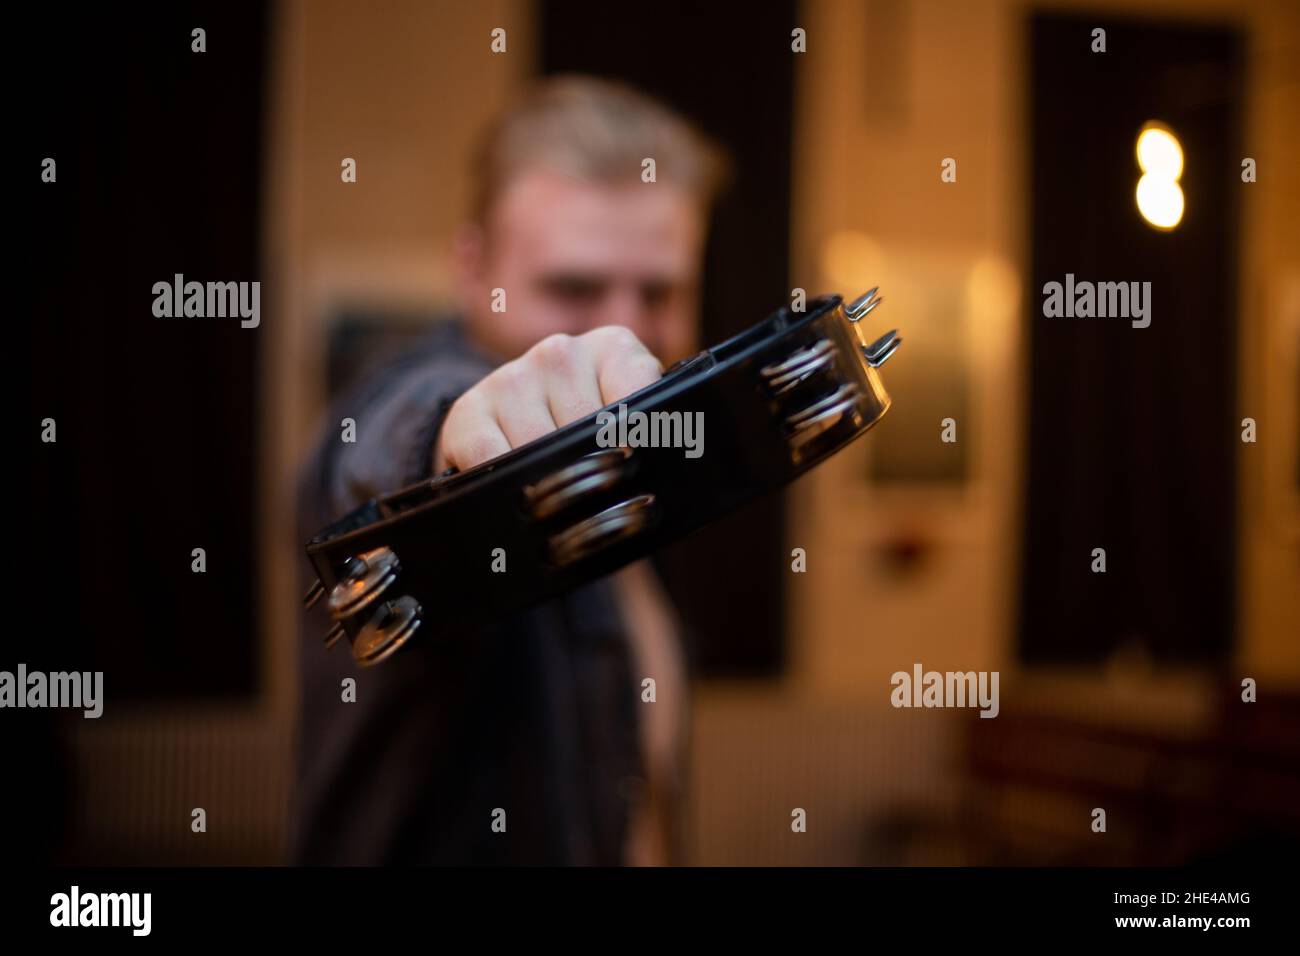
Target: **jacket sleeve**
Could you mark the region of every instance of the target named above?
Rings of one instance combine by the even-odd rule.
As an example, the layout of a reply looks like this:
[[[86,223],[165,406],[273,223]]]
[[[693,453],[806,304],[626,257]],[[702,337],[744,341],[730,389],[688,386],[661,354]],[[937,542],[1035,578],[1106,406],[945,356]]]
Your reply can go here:
[[[594,582],[572,594],[449,639],[436,631],[438,608],[426,608],[429,627],[402,652],[404,658],[375,667],[358,667],[346,645],[326,651],[319,643],[330,625],[320,604],[299,616],[297,768],[287,850],[293,863],[319,865],[547,863],[620,863],[629,813],[622,781],[642,773],[637,731],[637,695],[616,595],[606,582]],[[413,353],[335,402],[301,481],[302,545],[309,535],[366,500],[431,474],[432,449],[447,406],[491,368],[471,352],[453,348]],[[497,808],[509,807],[510,837],[494,832],[488,822]],[[342,442],[342,419],[355,419],[356,442]],[[299,561],[304,591],[311,571],[305,556]]]
[[[399,665],[358,670],[346,645],[326,652],[320,643],[330,624],[319,605],[299,616],[297,773],[289,850],[293,863],[374,864],[394,858],[406,841],[402,835],[420,816],[415,804],[428,796],[424,780],[430,774],[447,776],[457,767],[454,740],[460,706],[445,687],[459,683],[467,669],[439,658],[433,645],[425,641]],[[372,497],[397,489],[432,474],[432,448],[448,406],[488,371],[487,365],[450,348],[415,352],[369,376],[332,403],[317,442],[299,474],[297,512],[298,593],[303,593],[314,574],[302,550],[311,535]],[[341,681],[350,678],[357,682],[354,702],[341,702]],[[355,441],[343,441],[343,419],[355,421]]]
[[[449,406],[488,372],[492,366],[474,354],[454,349],[428,349],[380,369],[332,404],[319,439],[300,476],[298,487],[298,516],[300,536],[308,535],[373,497],[431,477],[434,445]],[[344,420],[353,422],[352,434],[345,436]]]

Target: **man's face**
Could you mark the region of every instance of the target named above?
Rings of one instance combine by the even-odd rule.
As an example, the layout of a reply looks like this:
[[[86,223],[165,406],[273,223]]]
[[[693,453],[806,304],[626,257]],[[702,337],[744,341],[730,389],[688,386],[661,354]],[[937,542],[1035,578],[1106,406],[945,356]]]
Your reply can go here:
[[[464,303],[470,334],[479,345],[505,359],[514,358],[551,333],[579,334],[601,326],[628,326],[665,366],[695,350],[699,276],[704,234],[703,217],[697,203],[684,190],[666,183],[613,185],[574,179],[552,171],[538,170],[520,174],[506,188],[489,213],[486,229],[462,240],[461,257]],[[505,312],[492,312],[492,289],[505,289]]]

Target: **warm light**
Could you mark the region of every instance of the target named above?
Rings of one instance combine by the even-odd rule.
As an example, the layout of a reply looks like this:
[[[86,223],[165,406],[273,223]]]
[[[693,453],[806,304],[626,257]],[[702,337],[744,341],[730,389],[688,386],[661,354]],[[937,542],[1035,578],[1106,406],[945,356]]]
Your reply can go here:
[[[860,288],[864,290],[872,285],[882,284],[883,253],[879,244],[864,233],[850,229],[835,232],[823,244],[820,259],[820,270],[836,289],[845,290]]]
[[[977,261],[967,275],[964,290],[966,311],[980,322],[986,321],[1007,322],[1013,318],[1018,307],[1020,295],[1020,279],[1012,267],[1002,258],[988,255]]]
[[[1138,165],[1144,173],[1154,173],[1176,181],[1181,177],[1184,159],[1181,145],[1173,133],[1164,127],[1148,124],[1139,135],[1136,148]]]
[[[1143,175],[1139,181],[1136,192],[1137,205],[1144,218],[1152,225],[1162,229],[1173,229],[1181,220],[1184,209],[1184,197],[1180,186],[1172,179],[1153,173],[1148,173]]]
[[[1138,137],[1136,147],[1137,162],[1143,172],[1136,189],[1136,199],[1139,212],[1154,227],[1164,230],[1171,230],[1179,224],[1184,213],[1185,199],[1178,181],[1183,171],[1184,155],[1178,139],[1169,128],[1160,123],[1150,122],[1144,126]]]

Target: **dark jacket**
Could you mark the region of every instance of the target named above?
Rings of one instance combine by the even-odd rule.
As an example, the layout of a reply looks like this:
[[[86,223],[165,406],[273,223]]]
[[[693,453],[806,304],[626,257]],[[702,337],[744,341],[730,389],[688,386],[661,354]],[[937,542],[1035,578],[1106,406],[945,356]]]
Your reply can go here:
[[[426,627],[397,655],[369,669],[355,666],[345,639],[327,652],[320,641],[330,625],[320,605],[305,616],[299,652],[300,707],[298,783],[292,811],[292,861],[307,864],[619,864],[632,806],[643,778],[636,723],[637,688],[631,672],[629,644],[610,583],[603,580],[464,639],[439,641],[435,613],[426,615]],[[467,347],[456,326],[447,323],[410,352],[369,377],[335,403],[300,485],[298,549],[326,523],[378,494],[430,477],[433,445],[447,405],[491,369],[491,363]],[[347,416],[356,420],[356,443],[342,443],[340,421]],[[356,678],[356,702],[343,702],[341,681]],[[493,832],[496,809],[505,810],[505,833]],[[306,557],[302,557],[304,587],[311,577]]]

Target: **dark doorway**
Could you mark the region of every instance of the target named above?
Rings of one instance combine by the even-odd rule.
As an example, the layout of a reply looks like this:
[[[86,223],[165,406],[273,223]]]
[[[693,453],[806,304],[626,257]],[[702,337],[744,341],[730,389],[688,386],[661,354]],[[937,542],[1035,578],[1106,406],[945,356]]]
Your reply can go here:
[[[1035,663],[1089,663],[1127,647],[1167,662],[1226,660],[1234,626],[1236,467],[1241,415],[1236,404],[1237,199],[1241,184],[1240,118],[1243,114],[1241,41],[1231,29],[1041,13],[1029,19],[1029,142],[1032,179],[1027,488],[1024,534],[1020,645],[1024,660]],[[1138,215],[1136,136],[1149,119],[1166,123],[1181,141],[1186,160],[1181,185],[1187,202],[1183,221],[1173,232],[1157,232]],[[1047,318],[1043,313],[1045,282],[1064,282],[1068,273],[1078,281],[1151,282],[1151,326],[1139,329],[1123,318]],[[1092,52],[1096,28],[1106,30],[1106,52]],[[1105,549],[1106,573],[1092,571],[1096,548]]]
[[[629,18],[625,7],[588,0],[552,0],[539,5],[539,63],[542,74],[579,72],[619,79],[657,97],[690,118],[730,152],[734,165],[732,185],[716,211],[706,260],[701,339],[712,345],[756,322],[789,299],[788,262],[793,65],[789,34],[795,25],[794,2],[751,4],[739,16],[733,4],[661,3],[641,18]],[[772,496],[664,551],[656,561],[687,629],[688,643],[696,673],[706,676],[758,676],[779,673],[783,663],[784,503]]]

